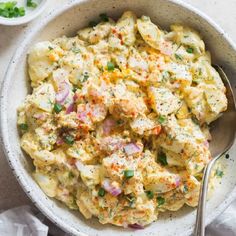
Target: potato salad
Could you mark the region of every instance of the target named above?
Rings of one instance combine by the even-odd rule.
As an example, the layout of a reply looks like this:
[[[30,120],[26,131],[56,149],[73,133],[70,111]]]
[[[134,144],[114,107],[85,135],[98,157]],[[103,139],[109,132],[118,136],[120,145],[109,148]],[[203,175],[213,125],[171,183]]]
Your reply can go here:
[[[226,90],[220,76],[211,65],[210,53],[206,51],[204,43],[200,35],[189,27],[177,24],[171,25],[169,31],[163,30],[151,21],[148,16],[137,17],[132,11],[126,11],[116,22],[105,14],[100,14],[101,22],[91,22],[89,27],[79,30],[75,37],[62,37],[49,41],[38,42],[30,49],[28,57],[28,69],[32,90],[18,110],[18,124],[21,136],[21,147],[32,159],[35,169],[33,175],[36,182],[48,197],[57,199],[67,205],[70,209],[79,210],[87,220],[95,216],[103,225],[108,223],[124,227],[141,228],[157,220],[158,214],[166,210],[176,211],[186,204],[192,207],[197,206],[203,169],[211,159],[209,148],[210,134],[208,125],[219,117],[227,108]]]

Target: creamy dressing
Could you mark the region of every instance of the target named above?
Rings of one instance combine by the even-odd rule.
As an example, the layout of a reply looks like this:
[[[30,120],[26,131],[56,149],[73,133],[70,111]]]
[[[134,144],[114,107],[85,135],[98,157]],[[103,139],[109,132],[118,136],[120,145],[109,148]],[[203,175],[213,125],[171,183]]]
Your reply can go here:
[[[163,31],[146,16],[139,18],[132,12],[128,11],[116,22],[102,14],[102,21],[95,26],[79,30],[75,37],[62,37],[49,41],[39,42],[32,47],[28,57],[28,70],[33,91],[18,110],[18,123],[21,134],[21,147],[32,159],[35,168],[33,176],[45,194],[62,202],[72,209],[79,210],[85,218],[97,217],[102,224],[108,223],[124,227],[141,228],[157,220],[158,214],[166,210],[177,211],[185,204],[194,207],[198,204],[198,198],[203,170],[212,157],[209,148],[210,135],[208,125],[227,109],[227,99],[225,95],[225,88],[218,74],[211,65],[210,54],[205,49],[205,45],[199,34],[189,27],[173,24],[170,32]],[[222,171],[217,168],[217,174],[212,177],[212,186],[215,178],[223,177]]]

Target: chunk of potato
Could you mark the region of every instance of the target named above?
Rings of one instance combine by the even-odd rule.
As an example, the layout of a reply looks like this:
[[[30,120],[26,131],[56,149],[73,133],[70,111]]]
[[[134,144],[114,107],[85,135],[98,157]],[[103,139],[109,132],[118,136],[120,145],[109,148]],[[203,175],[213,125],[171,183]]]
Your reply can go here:
[[[54,61],[59,58],[58,54],[61,54],[62,49],[56,45],[48,41],[43,41],[45,42],[40,42],[35,45],[29,52],[28,62],[29,68],[29,73],[31,81],[32,81],[31,86],[35,87],[39,86],[45,79],[49,77],[55,67]]]
[[[137,20],[137,24],[138,30],[145,42],[152,47],[156,49],[158,49],[160,48],[160,44],[163,40],[163,33],[155,24],[151,22],[150,18],[146,16],[142,16],[141,18]]]
[[[162,87],[157,87],[159,88],[154,87],[150,87],[148,93],[148,95],[151,100],[152,107],[155,112],[160,115],[164,115],[165,116],[176,112],[181,106],[181,100],[171,92],[168,88]]]
[[[51,177],[48,175],[43,174],[39,172],[37,172],[33,174],[33,175],[36,181],[47,196],[51,197],[55,197],[57,192],[58,181],[55,178]]]
[[[136,27],[136,20],[137,20],[136,16],[133,12],[129,11],[125,11],[127,12],[124,12],[120,19],[118,21],[116,26],[117,26],[118,31],[121,35],[122,37],[122,41],[128,46],[133,45],[135,41]]]

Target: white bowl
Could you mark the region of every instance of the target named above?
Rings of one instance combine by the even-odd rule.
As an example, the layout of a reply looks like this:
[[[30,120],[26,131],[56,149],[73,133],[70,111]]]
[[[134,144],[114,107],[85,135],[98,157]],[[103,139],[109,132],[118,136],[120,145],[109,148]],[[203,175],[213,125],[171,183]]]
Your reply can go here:
[[[60,227],[73,235],[77,235],[104,236],[108,235],[117,236],[126,236],[134,235],[135,231],[127,230],[109,225],[100,225],[96,219],[86,221],[78,211],[70,211],[62,204],[57,201],[51,199],[46,196],[31,177],[32,165],[30,158],[25,155],[20,148],[19,143],[19,137],[16,125],[16,109],[23,101],[29,90],[27,78],[26,65],[27,51],[35,42],[44,40],[52,39],[65,34],[69,36],[75,35],[77,30],[87,25],[90,20],[95,20],[100,13],[106,12],[110,16],[116,18],[122,14],[122,12],[129,9],[134,11],[139,16],[143,14],[150,16],[153,21],[164,28],[168,28],[171,23],[177,22],[187,24],[200,31],[203,37],[207,47],[212,53],[213,61],[223,66],[234,88],[236,84],[236,48],[234,44],[222,30],[206,16],[190,6],[180,1],[166,0],[86,0],[82,1],[73,1],[48,15],[40,24],[37,28],[30,28],[23,41],[11,61],[3,84],[1,96],[1,121],[2,141],[6,155],[13,171],[25,191],[35,204],[46,216]],[[185,206],[182,210],[175,213],[168,212],[161,214],[159,220],[138,233],[145,236],[149,235],[170,236],[178,235],[185,236],[190,235],[194,226],[196,210]],[[236,165],[235,160],[223,158],[222,162],[226,167],[225,174],[222,179],[222,184],[218,186],[207,205],[207,224],[215,218],[236,198],[236,174],[235,176]],[[236,153],[236,145],[229,151],[232,158]]]
[[[26,12],[25,16],[13,18],[7,18],[0,16],[0,25],[19,25],[27,23],[31,21],[41,14],[45,9],[47,5],[48,0],[41,0],[41,1],[36,8],[30,11],[31,12]]]

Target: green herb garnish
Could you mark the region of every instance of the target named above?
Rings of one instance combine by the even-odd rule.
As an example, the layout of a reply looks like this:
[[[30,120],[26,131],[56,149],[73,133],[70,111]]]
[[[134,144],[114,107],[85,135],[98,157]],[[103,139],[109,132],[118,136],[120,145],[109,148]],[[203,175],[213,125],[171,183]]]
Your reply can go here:
[[[224,174],[224,172],[222,170],[216,169],[215,174],[215,176],[222,178]]]
[[[109,21],[109,19],[106,13],[102,13],[98,16],[100,17],[102,21],[107,22]]]
[[[125,122],[122,120],[117,120],[116,123],[117,125],[121,125]]]
[[[79,48],[74,47],[70,50],[76,54],[81,52]]]
[[[186,49],[187,52],[191,54],[192,52],[193,54],[194,49],[190,47]]]
[[[23,123],[19,125],[20,129],[25,131],[28,130],[28,125],[25,123]]]
[[[37,7],[37,3],[36,3],[31,0],[27,0],[27,7],[37,8],[35,7]]]
[[[62,111],[62,106],[60,104],[56,103],[54,105],[54,110],[57,114]]]
[[[68,145],[73,145],[74,141],[74,138],[72,136],[68,135],[67,134],[64,138],[65,143],[70,144]]]
[[[151,191],[147,191],[145,192],[147,196],[149,199],[153,199],[154,195],[155,194]]]
[[[158,121],[161,125],[162,124],[166,121],[166,117],[161,115],[158,117]]]
[[[70,171],[68,174],[68,177],[71,179],[75,177],[73,173],[73,172]]]
[[[192,118],[193,123],[197,124],[195,125],[200,125],[199,121],[194,115]]]
[[[109,71],[113,71],[115,69],[115,65],[111,62],[108,62],[107,65],[107,70]]]
[[[164,204],[165,203],[165,199],[162,197],[158,196],[157,199],[158,207]]]
[[[75,93],[76,92],[78,88],[77,87],[73,87],[72,91]]]
[[[162,152],[158,154],[158,160],[161,164],[161,165],[165,166],[168,165],[167,158],[165,153]]]
[[[105,189],[101,187],[98,192],[98,194],[101,198],[102,197],[105,195]]]
[[[86,71],[79,79],[80,83],[83,83],[87,81],[89,77],[88,73]]]
[[[10,1],[8,2],[0,2],[0,16],[7,18],[11,18],[15,17],[24,16],[25,14],[25,8],[23,7],[17,7],[17,2],[15,1]]]
[[[124,173],[125,178],[128,179],[133,177],[134,175],[134,170],[125,170]]]
[[[88,74],[84,74],[83,78],[83,82],[87,81],[89,77],[89,75]]]
[[[188,191],[188,186],[186,185],[184,185],[183,190],[184,193],[187,193]]]
[[[180,55],[175,53],[176,54],[174,54],[176,59],[181,60],[183,59],[181,55],[180,57]]]
[[[19,6],[18,11],[19,16],[24,16],[25,14],[25,8],[24,7],[20,7]]]
[[[127,199],[129,203],[129,207],[132,207],[135,202],[136,199],[135,198],[132,194],[128,195],[127,194],[126,199]]]
[[[168,80],[169,79],[171,75],[170,76],[170,72],[166,71],[165,70],[162,74],[162,77],[164,81]]]

